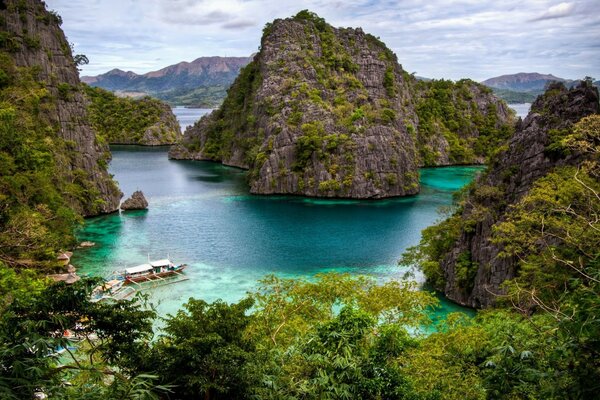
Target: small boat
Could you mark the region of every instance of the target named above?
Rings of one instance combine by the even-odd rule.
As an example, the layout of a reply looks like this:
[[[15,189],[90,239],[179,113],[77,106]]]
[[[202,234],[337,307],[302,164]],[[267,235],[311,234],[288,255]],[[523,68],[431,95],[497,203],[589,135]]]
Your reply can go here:
[[[134,284],[156,280],[160,280],[167,277],[182,275],[181,274],[187,266],[186,264],[176,265],[168,259],[163,259],[150,262],[126,269],[120,273],[123,278],[125,284]]]
[[[101,285],[97,287],[92,291],[91,300],[92,302],[96,302],[106,300],[122,300],[132,295],[136,291],[129,289],[123,287],[125,281],[122,277],[121,279],[111,279],[106,281]]]

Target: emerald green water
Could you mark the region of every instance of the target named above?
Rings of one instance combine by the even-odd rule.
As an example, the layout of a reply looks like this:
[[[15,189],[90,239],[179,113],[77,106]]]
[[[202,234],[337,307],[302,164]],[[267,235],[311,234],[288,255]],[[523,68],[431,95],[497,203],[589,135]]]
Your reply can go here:
[[[169,257],[176,262],[189,264],[186,275],[190,280],[149,290],[160,314],[173,313],[191,296],[209,301],[221,298],[227,301],[237,301],[264,276],[272,273],[287,277],[309,276],[319,272],[334,271],[373,275],[379,279],[401,278],[406,271],[396,265],[404,249],[419,242],[421,230],[439,219],[438,208],[451,204],[452,193],[473,179],[481,167],[453,167],[421,170],[422,193],[417,196],[379,201],[330,200],[286,196],[270,197],[249,195],[244,171],[208,162],[168,161],[165,148],[119,147],[115,145],[110,169],[127,197],[136,189],[143,190],[149,202],[149,210],[111,215],[89,219],[78,234],[78,239],[96,242],[95,247],[76,251],[72,261],[82,274],[106,276],[115,270],[145,262],[149,254],[152,259]],[[444,302],[440,315],[460,308],[450,303]],[[424,278],[417,273],[415,278],[421,282]]]

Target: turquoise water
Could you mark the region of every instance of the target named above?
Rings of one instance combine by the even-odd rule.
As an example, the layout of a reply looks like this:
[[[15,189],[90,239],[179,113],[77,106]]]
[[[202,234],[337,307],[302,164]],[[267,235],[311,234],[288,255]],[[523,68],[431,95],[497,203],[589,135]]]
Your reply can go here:
[[[115,270],[145,262],[149,256],[154,259],[170,256],[176,263],[188,263],[187,281],[151,290],[152,299],[159,302],[158,311],[162,314],[173,312],[191,296],[211,301],[221,298],[227,301],[237,301],[264,276],[273,273],[286,277],[309,276],[319,272],[334,271],[373,275],[380,279],[399,278],[407,271],[397,266],[397,261],[404,249],[419,242],[421,230],[439,219],[438,208],[451,204],[452,193],[470,181],[481,167],[453,167],[421,170],[422,193],[417,196],[379,201],[330,200],[284,196],[272,197],[248,195],[244,171],[208,162],[168,161],[165,148],[121,147],[115,145],[110,169],[127,197],[136,189],[143,190],[149,202],[149,210],[111,215],[89,219],[78,235],[79,239],[96,242],[96,247],[76,251],[72,261],[82,274],[106,276]],[[415,278],[421,282],[424,278],[417,273]],[[444,304],[451,309],[458,309],[450,303]]]

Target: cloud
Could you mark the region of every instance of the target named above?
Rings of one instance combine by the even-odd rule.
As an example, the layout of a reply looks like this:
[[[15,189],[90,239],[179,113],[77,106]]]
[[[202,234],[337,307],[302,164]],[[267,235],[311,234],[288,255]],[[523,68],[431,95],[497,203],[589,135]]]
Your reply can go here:
[[[222,28],[227,29],[242,29],[255,26],[257,25],[257,23],[253,21],[247,20],[235,20],[221,25]]]
[[[334,26],[362,27],[364,31],[380,37],[398,56],[399,62],[409,71],[427,77],[457,79],[467,77],[477,80],[514,72],[550,72],[557,76],[574,79],[587,75],[600,77],[600,17],[597,0],[537,0],[533,2],[518,0],[430,0],[425,3],[419,0],[304,0],[300,3],[295,0],[116,0],[46,0],[49,9],[56,9],[64,19],[63,28],[78,52],[90,57],[90,64],[83,67],[85,75],[95,75],[114,68],[144,73],[186,60],[190,61],[201,56],[247,56],[255,51],[259,45],[264,24],[274,19],[292,16],[302,9],[311,9]],[[551,23],[536,23],[533,30],[532,21],[552,20]]]
[[[573,14],[575,7],[575,3],[570,3],[564,2],[558,4],[551,7],[544,13],[540,16],[531,20],[532,21],[537,21],[555,19],[567,17]]]

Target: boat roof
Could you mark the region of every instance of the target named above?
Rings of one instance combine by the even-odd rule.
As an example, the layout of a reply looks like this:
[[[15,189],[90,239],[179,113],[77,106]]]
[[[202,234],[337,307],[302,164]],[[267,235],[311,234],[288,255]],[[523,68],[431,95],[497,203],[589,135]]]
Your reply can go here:
[[[128,268],[125,270],[127,274],[132,274],[136,273],[145,272],[150,270],[154,267],[151,264],[147,263],[146,264],[142,264],[134,267]]]
[[[167,266],[171,264],[171,261],[168,259],[160,259],[162,260],[150,261],[149,263],[151,266],[156,267],[163,266]]]

